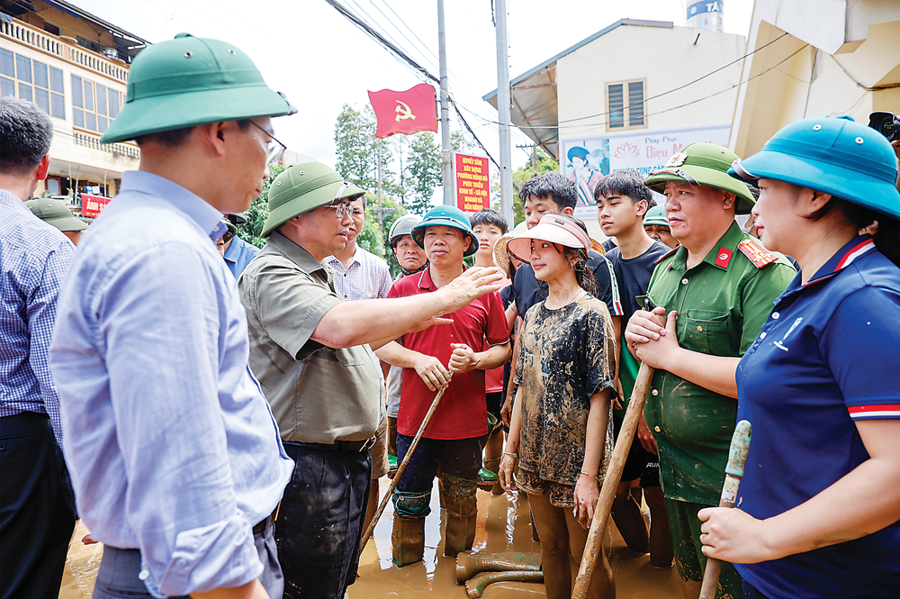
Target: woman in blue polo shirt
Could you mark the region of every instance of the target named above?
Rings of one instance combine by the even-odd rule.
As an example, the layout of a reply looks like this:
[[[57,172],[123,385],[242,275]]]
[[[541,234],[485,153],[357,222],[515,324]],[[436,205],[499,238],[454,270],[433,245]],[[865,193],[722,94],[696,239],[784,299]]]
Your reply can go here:
[[[883,136],[846,118],[804,118],[780,130],[757,155],[734,163],[730,174],[759,185],[762,194],[754,209],[761,240],[767,248],[796,257],[802,271],[777,301],[755,344],[744,355],[737,370],[738,418],[751,421],[753,436],[736,509],[712,508],[700,511],[705,555],[733,562],[743,580],[745,597],[774,599],[823,598],[880,598],[898,595],[900,582],[900,383],[900,194],[894,186],[898,175],[895,153]],[[875,221],[879,224],[874,237],[859,233]]]

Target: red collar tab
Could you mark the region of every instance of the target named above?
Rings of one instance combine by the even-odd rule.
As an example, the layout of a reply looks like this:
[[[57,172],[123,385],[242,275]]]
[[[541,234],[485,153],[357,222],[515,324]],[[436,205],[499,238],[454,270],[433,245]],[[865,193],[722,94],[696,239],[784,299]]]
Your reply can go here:
[[[727,270],[734,251],[724,247],[720,247],[714,264],[719,267]]]
[[[745,239],[738,244],[738,247],[757,268],[762,268],[771,263],[776,262],[779,256],[767,250],[755,240],[751,239]]]
[[[659,264],[659,263],[673,255],[681,246],[679,245],[672,249],[668,252],[659,258],[655,263],[655,264]]]

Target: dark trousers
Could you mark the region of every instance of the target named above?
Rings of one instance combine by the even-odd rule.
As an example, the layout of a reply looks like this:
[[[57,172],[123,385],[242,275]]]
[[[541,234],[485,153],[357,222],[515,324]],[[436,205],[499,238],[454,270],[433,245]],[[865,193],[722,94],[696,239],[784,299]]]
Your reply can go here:
[[[76,517],[74,497],[62,453],[55,439],[47,415],[24,412],[19,414],[0,418],[0,596],[4,599],[56,599],[59,593],[69,542],[74,529]]]
[[[120,549],[106,545],[104,549],[92,597],[96,599],[153,599],[140,577],[141,568],[141,557],[139,549]],[[283,592],[284,584],[278,561],[276,545],[274,537],[274,525],[270,522],[264,530],[254,533],[254,541],[260,561],[263,565],[263,573],[258,578],[272,599],[281,599]],[[186,596],[167,598],[170,599],[191,599]]]
[[[440,466],[442,473],[452,475],[462,479],[476,480],[482,464],[482,447],[479,438],[455,440],[443,440],[422,438],[419,443],[403,474],[397,488],[404,492],[420,492],[431,491],[434,479]],[[414,438],[397,433],[398,459],[402,462]]]
[[[369,450],[344,452],[330,451],[301,444],[285,443],[285,450],[295,463],[293,475],[285,491],[276,523],[276,536],[280,559],[285,578],[285,595],[286,599],[315,598],[342,599],[347,587],[355,581],[358,566],[363,523],[371,481],[371,458]]]

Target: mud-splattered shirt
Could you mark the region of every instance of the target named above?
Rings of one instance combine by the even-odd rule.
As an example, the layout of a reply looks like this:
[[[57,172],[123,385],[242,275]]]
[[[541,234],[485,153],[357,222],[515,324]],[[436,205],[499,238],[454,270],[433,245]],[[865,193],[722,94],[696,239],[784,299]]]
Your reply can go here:
[[[541,479],[574,486],[581,472],[585,449],[586,429],[590,407],[590,396],[609,388],[615,394],[615,347],[609,311],[603,302],[586,293],[581,299],[557,309],[548,309],[543,301],[533,306],[526,315],[521,333],[515,380],[522,390],[522,414],[519,451],[519,468],[538,475]],[[599,479],[604,476],[612,450],[612,420],[610,416],[606,436],[604,456],[599,469]]]
[[[687,252],[683,246],[659,262],[651,279],[647,296],[647,309],[658,307],[679,312],[676,327],[678,342],[682,348],[708,355],[740,358],[756,339],[773,308],[773,302],[786,288],[796,273],[788,261],[778,253],[777,259],[760,268],[740,248],[740,243],[751,238],[734,222],[700,264],[689,269],[686,264]],[[729,447],[736,420],[737,401],[704,388],[666,371],[657,370],[644,409],[645,418],[657,441],[661,483],[666,499],[717,506],[724,479]]]

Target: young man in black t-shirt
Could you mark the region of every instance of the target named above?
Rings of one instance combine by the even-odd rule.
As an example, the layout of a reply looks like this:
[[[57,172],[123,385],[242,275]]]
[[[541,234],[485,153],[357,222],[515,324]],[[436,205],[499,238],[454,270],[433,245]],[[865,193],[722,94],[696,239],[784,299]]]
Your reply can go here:
[[[545,214],[567,214],[572,215],[578,198],[578,191],[576,185],[558,173],[548,173],[532,178],[519,190],[519,198],[523,201],[526,218],[526,226],[530,229],[536,225]],[[606,304],[611,316],[617,339],[621,336],[621,317],[623,313],[622,304],[619,297],[619,289],[611,264],[600,254],[592,250],[588,254],[588,267],[593,273],[599,288],[598,298]],[[516,271],[510,293],[511,301],[515,303],[518,317],[523,319],[528,310],[534,305],[547,297],[548,289],[546,284],[537,280],[529,263],[525,262]],[[515,396],[510,389],[501,411],[501,418],[508,427],[511,411],[511,398]],[[513,350],[512,364],[516,364],[518,345]]]
[[[625,322],[641,307],[638,298],[645,295],[657,261],[671,251],[667,246],[650,238],[643,228],[643,216],[655,203],[651,191],[643,185],[643,179],[637,171],[617,171],[605,177],[597,186],[594,193],[598,208],[598,220],[604,233],[616,239],[618,245],[605,255],[613,268],[621,296]],[[655,442],[642,416],[638,434],[631,448],[613,506],[612,515],[629,548],[640,553],[651,552],[651,564],[658,567],[671,567],[673,556],[663,495],[660,486]],[[620,351],[624,340],[620,335],[618,341],[619,387],[620,405],[615,408],[613,419],[617,436],[623,420],[625,408],[633,390],[639,364],[628,351]],[[632,493],[632,483],[639,480],[651,513],[651,530],[648,536],[638,501]]]

